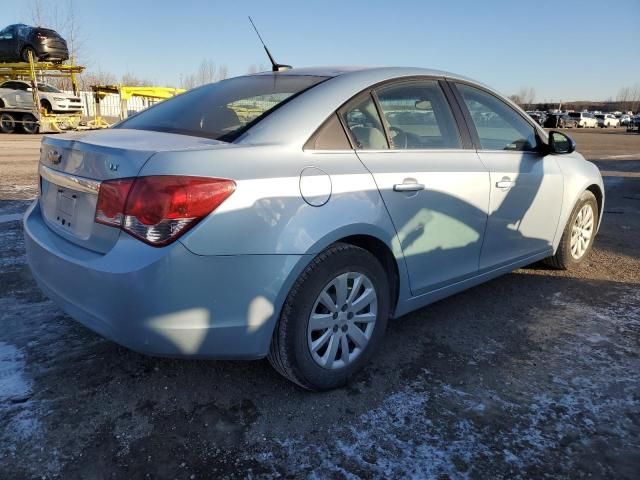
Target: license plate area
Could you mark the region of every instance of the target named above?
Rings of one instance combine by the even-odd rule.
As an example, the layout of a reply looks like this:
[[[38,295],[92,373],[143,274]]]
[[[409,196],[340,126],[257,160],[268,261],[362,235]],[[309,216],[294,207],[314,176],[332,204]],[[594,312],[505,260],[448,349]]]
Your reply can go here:
[[[63,227],[71,229],[76,220],[76,212],[77,194],[63,188],[58,187],[57,192],[56,211],[55,209],[56,217],[56,221]]]
[[[70,239],[85,241],[89,240],[94,233],[95,224],[94,219],[97,195],[62,186],[42,178],[40,204],[45,219],[49,226],[57,232]]]

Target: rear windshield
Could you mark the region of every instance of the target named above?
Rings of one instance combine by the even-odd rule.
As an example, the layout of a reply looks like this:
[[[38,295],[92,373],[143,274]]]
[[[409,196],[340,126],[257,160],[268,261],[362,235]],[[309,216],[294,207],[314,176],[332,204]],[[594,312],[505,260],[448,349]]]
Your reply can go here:
[[[571,112],[568,114],[570,117],[579,118],[581,117],[581,113],[577,112]]]
[[[238,77],[199,87],[160,103],[118,124],[115,128],[122,128],[157,131],[204,137],[225,141],[231,141],[277,108],[287,100],[325,80],[328,77],[283,75],[274,74]]]

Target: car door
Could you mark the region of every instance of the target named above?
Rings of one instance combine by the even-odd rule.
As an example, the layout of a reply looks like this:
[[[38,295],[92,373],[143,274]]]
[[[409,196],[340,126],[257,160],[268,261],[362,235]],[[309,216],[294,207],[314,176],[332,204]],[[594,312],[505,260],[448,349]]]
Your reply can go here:
[[[2,90],[2,96],[7,103],[7,107],[26,109],[32,108],[33,104],[33,97],[31,92],[27,91],[29,87],[25,84],[21,82],[8,81],[0,85],[0,89]]]
[[[33,107],[34,101],[34,97],[31,88],[28,84],[21,82],[15,82],[18,97],[17,97],[19,104],[19,108],[25,108],[29,109]]]
[[[557,230],[563,195],[563,178],[555,156],[545,154],[536,127],[514,108],[490,92],[464,83],[456,83],[455,87],[477,147],[479,157],[490,172],[490,186],[489,217],[480,262],[481,271],[503,266],[543,252],[552,253],[552,244]]]
[[[473,149],[462,149],[462,140],[452,112],[438,80],[421,79],[392,82],[362,94],[341,110],[340,114],[358,156],[372,174],[397,232],[396,247],[402,251],[407,267],[412,294],[419,295],[477,274],[483,236],[486,223],[489,192],[489,174]]]

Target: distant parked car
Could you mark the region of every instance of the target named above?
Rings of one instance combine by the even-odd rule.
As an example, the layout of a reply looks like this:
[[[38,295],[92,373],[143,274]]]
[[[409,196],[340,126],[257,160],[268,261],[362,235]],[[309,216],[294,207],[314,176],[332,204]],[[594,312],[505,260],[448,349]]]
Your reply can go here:
[[[631,124],[632,122],[632,118],[630,115],[626,114],[622,114],[619,118],[620,125],[622,126],[626,126]]]
[[[527,112],[531,118],[533,118],[538,124],[542,126],[545,122],[547,118],[547,115],[543,112],[534,111],[530,112]]]
[[[577,128],[577,121],[573,118],[566,114],[559,114],[557,113],[548,115],[545,121],[544,126],[546,128]]]
[[[69,58],[69,54],[66,41],[54,30],[38,27],[34,27],[22,24],[9,25],[0,32],[0,61],[9,62],[13,62],[28,61],[28,53],[32,53],[34,61],[50,61],[56,63],[61,63],[65,61]]]
[[[38,83],[37,86],[40,99],[40,105],[47,113],[54,112],[76,112],[82,110],[82,103],[80,98],[74,95],[65,93],[58,89],[50,85],[43,83]],[[0,84],[0,108],[26,108],[31,109],[33,105],[33,99],[31,86],[30,82],[19,80],[9,80]]]
[[[597,114],[595,116],[598,122],[598,126],[602,128],[612,127],[617,128],[620,124],[620,120],[612,114]]]
[[[598,126],[598,122],[594,115],[590,113],[586,112],[569,112],[568,114],[571,118],[575,120],[578,128],[582,127],[583,128],[594,128]]]

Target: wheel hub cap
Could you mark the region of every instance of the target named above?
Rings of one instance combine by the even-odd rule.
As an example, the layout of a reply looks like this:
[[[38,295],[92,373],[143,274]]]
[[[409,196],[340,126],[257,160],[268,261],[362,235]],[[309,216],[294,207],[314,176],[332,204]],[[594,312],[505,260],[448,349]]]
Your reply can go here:
[[[324,368],[333,369],[344,368],[358,357],[371,339],[377,317],[377,296],[372,283],[366,275],[358,272],[347,272],[337,276],[324,287],[316,299],[308,322],[307,337],[309,350],[315,362]]]
[[[592,206],[589,204],[585,204],[580,210],[574,222],[572,227],[570,244],[572,257],[577,260],[583,257],[586,252],[591,240],[593,233],[595,216]]]

